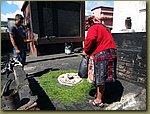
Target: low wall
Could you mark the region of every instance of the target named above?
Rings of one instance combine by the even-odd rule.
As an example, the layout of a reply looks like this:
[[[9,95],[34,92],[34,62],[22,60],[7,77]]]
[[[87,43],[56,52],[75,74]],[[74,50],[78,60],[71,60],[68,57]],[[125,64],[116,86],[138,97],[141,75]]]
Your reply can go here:
[[[140,85],[142,86],[146,86],[147,72],[146,61],[147,63],[147,37],[145,32],[140,32],[136,33],[114,33],[112,34],[116,43],[118,51],[118,56],[117,73],[118,77]]]

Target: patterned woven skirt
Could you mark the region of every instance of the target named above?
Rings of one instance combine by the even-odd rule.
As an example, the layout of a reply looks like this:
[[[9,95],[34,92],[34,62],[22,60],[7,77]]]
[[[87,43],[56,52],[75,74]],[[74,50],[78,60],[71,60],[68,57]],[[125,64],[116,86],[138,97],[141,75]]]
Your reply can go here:
[[[97,86],[99,85],[103,85],[106,83],[104,82],[111,81],[115,81],[117,78],[116,73],[117,57],[116,50],[114,49],[109,49],[105,50],[101,52],[100,52],[94,56],[94,69],[95,79],[95,83]]]

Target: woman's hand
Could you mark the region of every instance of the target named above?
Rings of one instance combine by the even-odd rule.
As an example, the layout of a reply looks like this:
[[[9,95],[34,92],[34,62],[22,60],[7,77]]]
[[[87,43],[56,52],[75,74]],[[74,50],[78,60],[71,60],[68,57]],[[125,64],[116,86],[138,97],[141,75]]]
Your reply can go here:
[[[88,55],[83,51],[82,55],[85,57],[89,57],[89,55]]]
[[[85,56],[87,56],[87,54],[83,51],[82,55]]]

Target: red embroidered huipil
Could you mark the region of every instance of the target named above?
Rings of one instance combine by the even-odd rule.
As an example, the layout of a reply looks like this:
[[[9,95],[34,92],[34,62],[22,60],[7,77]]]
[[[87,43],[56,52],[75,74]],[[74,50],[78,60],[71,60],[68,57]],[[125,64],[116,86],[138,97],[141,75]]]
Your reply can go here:
[[[115,43],[111,34],[103,25],[99,24],[94,24],[94,25],[90,27],[88,31],[87,36],[84,42],[84,50],[86,54],[91,55],[91,56],[96,54],[104,50],[109,49],[111,48],[116,49],[116,47]]]

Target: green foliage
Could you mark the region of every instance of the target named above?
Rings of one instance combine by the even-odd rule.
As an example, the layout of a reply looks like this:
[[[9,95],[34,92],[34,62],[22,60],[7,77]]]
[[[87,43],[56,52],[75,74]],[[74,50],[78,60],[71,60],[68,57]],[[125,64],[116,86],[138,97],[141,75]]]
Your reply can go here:
[[[63,104],[68,104],[77,103],[75,102],[79,103],[83,102],[88,94],[92,88],[93,86],[92,84],[88,83],[86,79],[82,79],[81,83],[78,84],[74,86],[67,86],[59,84],[59,82],[57,80],[58,76],[65,73],[75,73],[78,71],[74,70],[61,70],[57,71],[50,71],[50,72],[45,74],[38,78],[40,79],[38,80],[41,86],[44,90],[46,93],[50,98],[51,99],[58,101]]]

